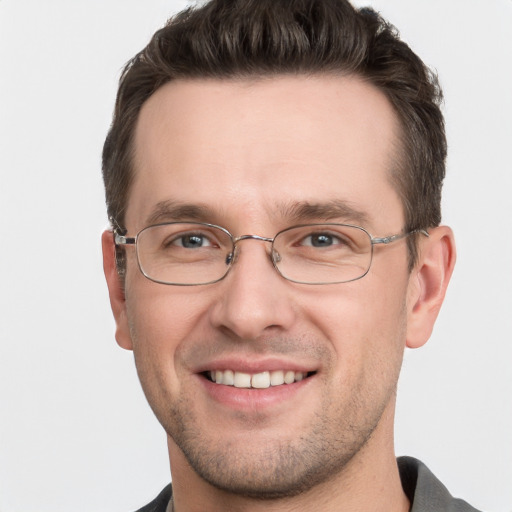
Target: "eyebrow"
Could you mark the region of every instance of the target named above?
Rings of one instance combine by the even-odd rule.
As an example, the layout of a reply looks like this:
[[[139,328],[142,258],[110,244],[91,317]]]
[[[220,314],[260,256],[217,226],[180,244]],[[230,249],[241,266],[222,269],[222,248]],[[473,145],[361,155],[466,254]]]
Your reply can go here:
[[[165,200],[157,203],[149,215],[146,220],[146,225],[150,225],[160,223],[171,221],[191,220],[201,222],[210,222],[214,217],[214,211],[205,205],[188,203],[172,200]]]
[[[303,201],[286,205],[280,208],[280,214],[292,222],[316,221],[339,220],[356,223],[362,225],[367,225],[369,220],[367,214],[354,206],[351,202],[344,200],[338,199],[325,202],[313,202]]]
[[[316,202],[302,201],[279,205],[277,209],[277,216],[275,211],[272,216],[281,218],[292,224],[299,224],[305,222],[321,222],[334,220],[353,223],[364,226],[368,224],[368,215],[348,201],[339,199],[326,202]],[[175,221],[192,221],[213,223],[218,217],[218,213],[206,205],[180,202],[175,200],[165,200],[157,203],[147,218],[146,225]]]

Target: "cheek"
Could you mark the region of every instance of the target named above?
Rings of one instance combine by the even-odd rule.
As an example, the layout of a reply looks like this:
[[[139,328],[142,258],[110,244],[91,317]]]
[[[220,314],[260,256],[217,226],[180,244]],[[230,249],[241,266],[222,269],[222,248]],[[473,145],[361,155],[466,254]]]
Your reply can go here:
[[[126,294],[127,312],[133,345],[134,358],[139,376],[146,393],[151,393],[151,389],[167,389],[173,393],[179,391],[180,373],[185,370],[178,364],[182,348],[187,339],[198,337],[202,329],[205,306],[205,301],[201,299],[201,295],[189,288],[185,289],[172,288],[152,282],[142,276],[127,282]]]
[[[170,348],[180,341],[198,322],[206,303],[204,294],[199,293],[196,287],[186,287],[170,286],[152,282],[143,276],[139,269],[132,266],[133,272],[126,274],[126,299],[128,316],[132,327],[139,339],[144,336],[145,342],[156,347],[160,345]]]
[[[331,288],[306,299],[302,304],[301,309],[308,323],[317,329],[322,337],[330,341],[335,357],[336,364],[342,375],[351,376],[357,378],[355,374],[363,375],[380,367],[382,371],[388,364],[395,367],[401,359],[405,344],[406,320],[405,295],[406,284],[404,280],[395,280],[394,283],[378,281],[367,276],[361,280],[341,285],[338,289]]]

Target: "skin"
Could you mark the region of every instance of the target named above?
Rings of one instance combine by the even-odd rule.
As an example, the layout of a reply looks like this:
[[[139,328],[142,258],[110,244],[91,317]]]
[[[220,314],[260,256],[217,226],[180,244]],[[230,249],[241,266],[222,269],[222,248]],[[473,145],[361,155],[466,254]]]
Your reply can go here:
[[[125,291],[116,275],[111,232],[103,234],[105,269],[116,326],[116,339],[121,346],[134,351],[138,373],[149,403],[167,432],[176,511],[298,510],[391,511],[408,510],[409,504],[401,488],[393,447],[393,422],[396,386],[405,346],[418,347],[427,341],[438,313],[456,257],[450,228],[438,227],[420,240],[420,259],[410,274],[405,240],[375,249],[371,271],[361,280],[337,285],[311,286],[292,283],[280,277],[270,263],[268,244],[252,240],[243,241],[235,264],[223,282],[199,287],[164,286],[147,280],[138,269],[133,248],[128,247]],[[362,224],[374,237],[401,233],[404,221],[401,203],[388,178],[396,158],[399,128],[392,106],[378,90],[354,77],[294,76],[252,81],[177,81],[162,87],[143,105],[135,136],[135,176],[126,211],[127,232],[131,237],[155,219],[155,207],[173,201],[204,208],[199,220],[220,224],[236,236],[251,234],[272,237],[281,229],[302,222],[345,222]],[[242,390],[209,383],[200,373],[207,369],[234,369],[257,372],[266,367],[311,371],[312,377],[279,390]],[[291,217],[290,209],[298,204],[323,204],[340,201],[353,211],[333,215],[322,212],[306,219]],[[172,210],[164,219],[180,220]]]

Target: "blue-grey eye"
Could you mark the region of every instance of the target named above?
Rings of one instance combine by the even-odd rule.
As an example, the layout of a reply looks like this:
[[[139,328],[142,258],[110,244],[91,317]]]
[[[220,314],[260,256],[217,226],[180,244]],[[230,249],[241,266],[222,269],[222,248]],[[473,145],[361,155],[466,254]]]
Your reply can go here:
[[[188,235],[182,235],[177,238],[174,242],[174,244],[179,245],[183,247],[192,249],[206,247],[212,245],[208,238],[202,235],[198,234],[190,234]]]
[[[330,235],[324,234],[318,234],[316,235],[312,235],[309,237],[311,241],[311,245],[314,247],[324,247],[333,245],[333,243],[335,243],[334,237]]]
[[[325,233],[317,233],[315,234],[311,234],[303,238],[300,245],[318,248],[330,247],[334,245],[338,245],[343,243],[338,236]]]

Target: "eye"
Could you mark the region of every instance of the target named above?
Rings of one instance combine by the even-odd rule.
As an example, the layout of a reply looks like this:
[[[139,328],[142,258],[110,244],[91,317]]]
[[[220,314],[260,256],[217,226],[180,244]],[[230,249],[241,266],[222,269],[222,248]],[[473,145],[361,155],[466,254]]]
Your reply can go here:
[[[338,245],[344,243],[340,238],[334,235],[327,233],[314,233],[302,238],[301,245],[321,248],[322,247],[329,247],[333,245]]]
[[[203,234],[197,233],[192,233],[190,234],[183,234],[174,238],[167,243],[167,247],[171,245],[182,247],[188,249],[194,249],[208,247],[214,246],[213,245],[209,238]]]

